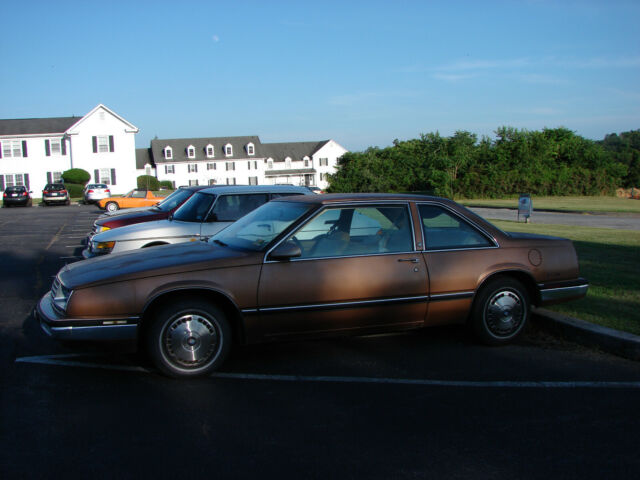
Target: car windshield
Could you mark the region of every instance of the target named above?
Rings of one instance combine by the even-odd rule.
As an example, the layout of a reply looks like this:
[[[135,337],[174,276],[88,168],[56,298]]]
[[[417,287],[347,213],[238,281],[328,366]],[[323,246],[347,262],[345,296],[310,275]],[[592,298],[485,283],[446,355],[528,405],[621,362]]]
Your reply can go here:
[[[154,206],[154,208],[160,211],[167,212],[173,209],[182,203],[193,194],[193,191],[186,189],[180,188],[172,193],[164,199]]]
[[[313,206],[302,203],[278,201],[268,203],[256,209],[211,238],[210,242],[246,250],[259,251],[263,249],[298,219],[304,215]]]
[[[26,188],[23,186],[10,186],[6,188],[6,192],[9,193],[22,192],[26,191]]]
[[[203,222],[205,219],[208,212],[216,197],[215,195],[198,192],[192,196],[182,205],[178,208],[173,216],[174,221],[175,220],[190,222]]]

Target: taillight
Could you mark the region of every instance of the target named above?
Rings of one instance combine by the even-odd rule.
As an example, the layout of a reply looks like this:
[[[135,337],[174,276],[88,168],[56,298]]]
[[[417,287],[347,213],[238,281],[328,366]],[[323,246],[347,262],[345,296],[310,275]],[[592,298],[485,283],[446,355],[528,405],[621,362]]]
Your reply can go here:
[[[105,193],[110,193],[110,191],[111,190],[107,189],[106,188]]]
[[[62,190],[61,193],[65,194],[68,192],[66,190]]]
[[[28,193],[27,192],[23,192],[22,196],[23,195],[24,196],[28,196]]]
[[[43,191],[43,195],[48,195],[49,193],[49,191],[45,190]]]
[[[7,193],[5,191],[3,194],[3,198],[6,197],[7,197]]]
[[[94,193],[94,190],[91,189],[86,192],[88,193]]]

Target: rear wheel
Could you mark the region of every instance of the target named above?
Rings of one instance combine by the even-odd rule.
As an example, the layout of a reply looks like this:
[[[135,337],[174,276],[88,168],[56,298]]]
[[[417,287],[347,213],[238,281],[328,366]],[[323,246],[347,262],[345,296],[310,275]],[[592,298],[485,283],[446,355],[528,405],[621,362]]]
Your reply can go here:
[[[117,211],[119,208],[118,204],[115,202],[108,202],[105,207],[107,211],[112,212]]]
[[[530,300],[528,291],[521,282],[512,278],[502,277],[489,281],[480,291],[474,305],[472,315],[472,325],[476,334],[483,343],[490,345],[506,344],[512,342],[522,333],[530,315]]]
[[[224,362],[231,348],[231,329],[224,313],[214,305],[199,299],[177,301],[156,311],[158,315],[147,334],[147,349],[156,367],[164,374],[174,377],[192,377],[204,375],[216,369]]]

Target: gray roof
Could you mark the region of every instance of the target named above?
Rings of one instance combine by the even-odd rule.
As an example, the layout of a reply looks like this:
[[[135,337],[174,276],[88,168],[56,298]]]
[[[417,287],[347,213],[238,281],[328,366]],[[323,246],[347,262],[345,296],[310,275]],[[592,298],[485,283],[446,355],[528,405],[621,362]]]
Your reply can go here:
[[[238,136],[236,137],[218,137],[196,138],[174,139],[155,139],[151,141],[151,151],[152,157],[156,163],[172,163],[208,160],[232,160],[252,158],[264,158],[262,151],[263,147],[258,136]],[[214,157],[211,159],[206,156],[206,147],[210,144],[214,146]],[[228,144],[232,144],[233,155],[228,157],[224,154],[223,147]],[[169,145],[172,149],[172,159],[166,160],[164,156],[164,148]],[[255,154],[251,156],[248,155],[245,148],[248,143],[254,143]],[[186,149],[191,145],[195,148],[195,159],[188,158]]]
[[[151,148],[137,148],[136,151],[136,169],[140,170],[144,169],[146,164],[154,166],[151,156]]]
[[[70,127],[79,121],[83,117],[60,117],[56,118],[43,118],[21,119],[0,119],[0,135],[15,135],[52,134],[62,134],[67,131]]]
[[[57,118],[20,118],[16,119],[0,120],[0,135],[36,135],[42,133],[58,133],[62,135],[65,132],[74,124],[79,121],[83,117],[59,117]]]
[[[284,161],[286,157],[290,157],[294,161],[302,160],[306,156],[310,157],[330,140],[325,140],[318,142],[296,142],[263,144],[266,158],[272,158],[275,162]]]

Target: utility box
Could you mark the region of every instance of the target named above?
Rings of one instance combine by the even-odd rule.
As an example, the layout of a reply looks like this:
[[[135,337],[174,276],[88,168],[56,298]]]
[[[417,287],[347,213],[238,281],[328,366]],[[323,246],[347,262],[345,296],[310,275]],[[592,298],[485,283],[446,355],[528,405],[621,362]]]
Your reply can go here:
[[[518,223],[520,220],[521,215],[524,219],[525,223],[529,223],[533,210],[532,204],[532,200],[530,194],[521,194],[519,198],[518,205]]]

